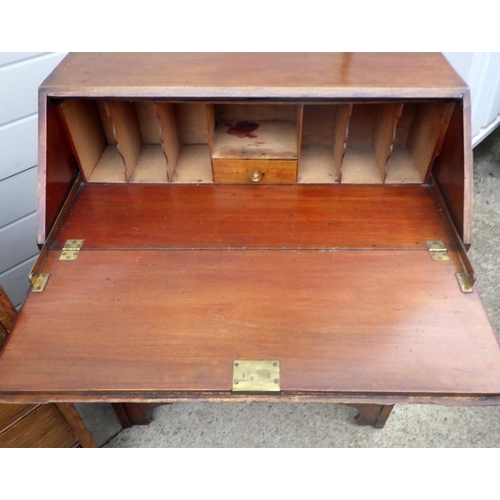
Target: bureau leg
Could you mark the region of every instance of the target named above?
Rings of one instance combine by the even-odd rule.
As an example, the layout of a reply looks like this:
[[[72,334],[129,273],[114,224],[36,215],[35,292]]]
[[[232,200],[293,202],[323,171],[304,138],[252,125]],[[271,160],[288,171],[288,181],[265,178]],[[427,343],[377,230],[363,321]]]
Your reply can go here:
[[[73,430],[77,437],[82,448],[97,448],[98,446],[88,428],[73,404],[65,403],[57,403],[55,405],[62,415],[68,424]]]
[[[355,418],[355,424],[362,426],[367,426],[371,425],[375,428],[379,429],[383,428],[394,406],[394,405],[361,404],[360,404],[352,404],[351,406],[357,409],[359,413]]]
[[[150,424],[152,420],[149,414],[149,411],[156,407],[161,406],[161,403],[114,403],[113,408],[124,429],[137,425],[146,425]]]

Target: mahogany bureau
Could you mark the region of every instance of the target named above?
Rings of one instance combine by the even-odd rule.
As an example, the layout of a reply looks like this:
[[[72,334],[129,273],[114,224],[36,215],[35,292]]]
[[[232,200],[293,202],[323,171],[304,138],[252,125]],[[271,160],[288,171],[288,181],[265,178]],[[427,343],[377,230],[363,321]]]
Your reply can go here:
[[[440,54],[327,54],[203,53],[161,54],[69,54],[39,89],[38,244],[43,248],[31,275],[32,286],[0,358],[0,401],[23,403],[106,401],[149,405],[186,400],[322,402],[352,404],[360,409],[358,423],[382,427],[395,403],[436,403],[454,405],[499,404],[500,387],[500,349],[477,290],[466,251],[471,243],[472,167],[469,90]]]

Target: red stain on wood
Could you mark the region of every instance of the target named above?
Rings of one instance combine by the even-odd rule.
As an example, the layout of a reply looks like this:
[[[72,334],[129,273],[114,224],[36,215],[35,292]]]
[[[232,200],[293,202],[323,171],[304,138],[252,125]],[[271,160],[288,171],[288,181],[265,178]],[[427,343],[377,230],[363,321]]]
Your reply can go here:
[[[240,138],[255,138],[258,136],[252,132],[259,128],[259,124],[252,122],[243,121],[237,123],[234,125],[230,124],[226,124],[228,128],[227,133],[234,135]]]

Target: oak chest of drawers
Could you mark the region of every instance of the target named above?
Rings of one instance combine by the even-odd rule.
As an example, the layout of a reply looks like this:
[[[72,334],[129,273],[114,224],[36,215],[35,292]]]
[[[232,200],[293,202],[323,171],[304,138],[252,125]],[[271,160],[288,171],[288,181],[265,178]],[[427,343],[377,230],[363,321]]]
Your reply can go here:
[[[70,54],[40,88],[40,129],[38,200],[40,257],[32,271],[32,288],[0,359],[0,399],[19,402],[76,401],[167,402],[191,399],[231,401],[324,401],[357,405],[362,409],[359,422],[382,426],[394,403],[497,404],[500,391],[500,349],[476,288],[466,250],[471,242],[472,169],[469,90],[440,54],[106,54]]]

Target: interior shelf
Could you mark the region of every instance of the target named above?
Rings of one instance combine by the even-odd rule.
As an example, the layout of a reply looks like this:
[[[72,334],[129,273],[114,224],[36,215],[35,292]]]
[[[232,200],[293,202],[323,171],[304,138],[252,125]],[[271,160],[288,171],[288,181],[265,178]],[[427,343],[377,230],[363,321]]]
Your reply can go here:
[[[212,183],[212,171],[209,148],[207,144],[192,144],[181,147],[175,170],[172,177],[171,182],[176,183]]]
[[[359,183],[378,184],[385,182],[385,167],[391,152],[395,134],[396,125],[402,109],[402,103],[376,103],[361,104],[355,103],[352,108],[352,113],[349,119],[349,128],[346,152],[341,170],[341,182],[346,183]]]
[[[108,144],[105,147],[95,166],[91,172],[87,174],[87,179],[89,182],[112,183],[124,183],[127,181],[124,172],[124,168],[123,161],[118,152],[116,145]]]
[[[349,148],[344,157],[342,168],[342,183],[349,184],[382,184],[384,180],[376,161],[373,147],[369,144],[358,144]]]
[[[208,112],[213,126],[211,142],[212,158],[217,159],[297,159],[302,106],[281,104],[218,104],[209,107]]]
[[[426,181],[434,160],[439,153],[454,107],[452,102],[439,102],[409,103],[404,105],[400,119],[398,120],[394,143],[394,149],[387,163],[386,172],[387,176],[386,183],[392,184],[421,183]]]
[[[60,106],[60,112],[72,144],[74,153],[84,178],[87,182],[110,183],[157,183],[180,182],[195,183],[212,181],[206,122],[206,105],[201,103],[175,103],[155,101],[98,100],[81,99],[65,99]]]
[[[348,128],[348,123],[352,108],[352,104],[339,104],[337,105],[304,105],[301,141],[301,153],[299,165],[298,182],[303,183],[327,183],[340,181],[340,171],[346,145]]]
[[[320,145],[307,145],[302,146],[298,172],[298,177],[297,182],[307,184],[322,184],[335,183],[339,182],[339,170],[335,164],[334,157],[331,147]]]
[[[223,159],[232,158],[245,159],[249,158],[256,159],[297,159],[297,138],[296,125],[293,121],[275,120],[266,120],[252,121],[244,120],[231,122],[225,121],[218,124],[214,134],[214,139],[212,157]]]
[[[420,184],[426,182],[445,135],[454,105],[451,101],[376,102],[370,101],[308,104],[266,103],[188,103],[148,100],[138,101],[72,98],[63,100],[59,108],[77,162],[86,182],[105,183],[222,183],[329,184]]]
[[[386,166],[386,175],[385,184],[415,184],[422,183],[423,179],[417,168],[413,159],[407,148],[402,146],[395,146]]]

